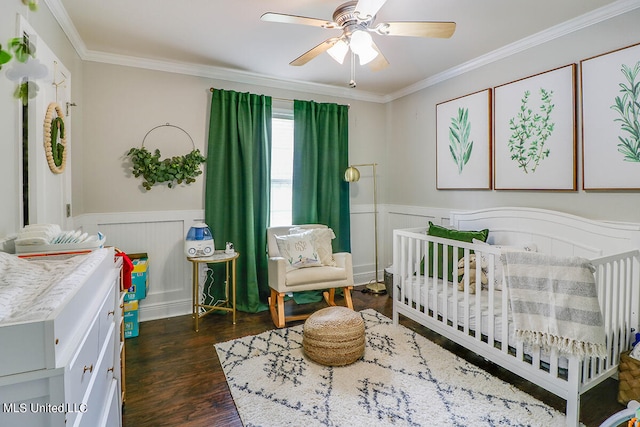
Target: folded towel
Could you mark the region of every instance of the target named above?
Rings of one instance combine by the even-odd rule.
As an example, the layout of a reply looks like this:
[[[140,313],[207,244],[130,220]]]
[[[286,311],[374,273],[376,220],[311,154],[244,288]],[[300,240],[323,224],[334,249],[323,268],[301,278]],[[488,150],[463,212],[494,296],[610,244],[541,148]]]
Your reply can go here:
[[[606,343],[602,316],[598,300],[593,266],[587,259],[576,257],[559,257],[533,252],[508,252],[501,255],[505,268],[505,278],[508,288],[516,336],[527,343],[539,345],[544,349],[556,348],[561,353],[577,356],[581,358],[593,356],[602,357],[606,355]]]

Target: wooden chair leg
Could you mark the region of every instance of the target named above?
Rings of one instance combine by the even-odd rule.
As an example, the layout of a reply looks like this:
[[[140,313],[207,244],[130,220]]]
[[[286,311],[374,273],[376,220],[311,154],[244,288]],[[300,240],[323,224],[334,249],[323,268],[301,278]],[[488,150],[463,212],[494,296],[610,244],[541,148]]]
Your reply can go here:
[[[345,306],[353,310],[354,309],[353,304],[351,293],[352,288],[354,287],[344,287],[343,290],[344,297],[345,299]]]
[[[351,295],[351,290],[354,288],[350,286],[348,287],[342,287],[345,300],[345,306],[353,310],[353,303]],[[335,299],[335,288],[331,288],[330,290],[323,292],[324,298],[328,305],[332,306],[336,306]]]
[[[324,291],[323,294],[325,300],[328,305],[332,306],[336,306],[335,299],[335,288],[332,288],[327,291]]]
[[[272,319],[274,323],[277,328],[283,328],[285,325],[284,297],[284,293],[279,293],[273,289],[271,289],[271,295],[269,299],[269,306]]]

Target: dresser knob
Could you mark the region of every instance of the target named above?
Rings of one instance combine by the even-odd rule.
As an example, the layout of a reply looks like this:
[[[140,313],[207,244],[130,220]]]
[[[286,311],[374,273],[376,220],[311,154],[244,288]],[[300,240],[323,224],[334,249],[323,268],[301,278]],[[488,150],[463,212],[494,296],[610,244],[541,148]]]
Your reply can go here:
[[[108,312],[107,315],[110,316],[114,315],[115,313],[116,312],[112,310]]]
[[[86,373],[88,370],[91,374],[93,370],[93,364],[91,364],[88,368],[85,364],[83,371],[83,373]]]

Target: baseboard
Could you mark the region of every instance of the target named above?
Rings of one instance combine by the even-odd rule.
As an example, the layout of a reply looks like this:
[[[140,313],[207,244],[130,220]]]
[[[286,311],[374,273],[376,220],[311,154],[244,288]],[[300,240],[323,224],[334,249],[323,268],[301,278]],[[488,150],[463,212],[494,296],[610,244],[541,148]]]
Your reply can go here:
[[[142,322],[151,320],[155,320],[179,316],[191,314],[192,312],[192,300],[178,300],[180,301],[175,301],[151,304],[145,304],[142,302],[139,309],[139,320]]]

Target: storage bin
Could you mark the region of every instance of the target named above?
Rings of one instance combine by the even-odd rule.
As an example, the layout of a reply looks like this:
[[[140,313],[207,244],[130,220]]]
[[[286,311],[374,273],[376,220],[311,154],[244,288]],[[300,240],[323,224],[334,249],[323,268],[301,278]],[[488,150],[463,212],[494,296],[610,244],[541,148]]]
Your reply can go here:
[[[124,304],[124,334],[125,338],[131,338],[139,336],[139,306],[137,300],[132,300]]]
[[[125,301],[140,300],[145,298],[147,293],[149,284],[148,269],[148,265],[149,261],[147,253],[140,253],[136,254],[128,254],[133,264],[133,270],[131,274],[131,281],[132,285],[128,290],[124,299]]]
[[[387,295],[392,296],[393,288],[393,266],[384,269],[384,282],[387,294]]]

